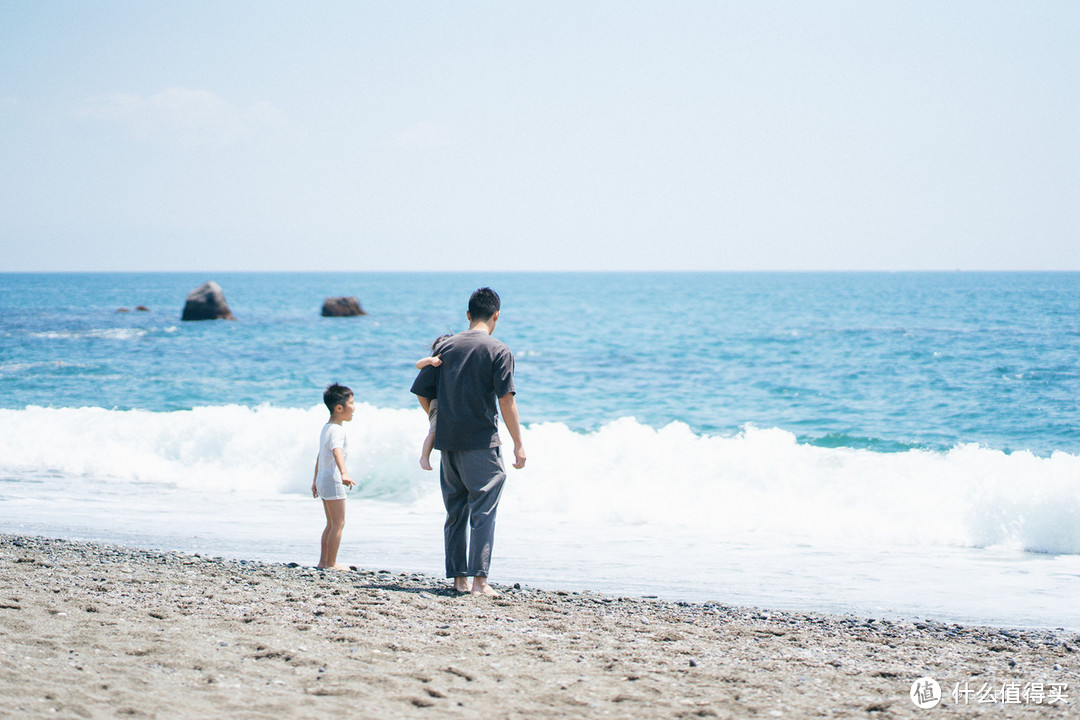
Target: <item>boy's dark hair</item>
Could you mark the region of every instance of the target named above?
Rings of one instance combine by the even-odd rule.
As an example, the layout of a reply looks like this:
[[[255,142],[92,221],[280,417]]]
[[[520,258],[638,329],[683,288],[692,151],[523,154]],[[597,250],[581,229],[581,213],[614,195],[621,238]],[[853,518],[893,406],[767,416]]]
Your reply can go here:
[[[468,309],[470,316],[473,321],[485,321],[490,319],[494,314],[500,310],[501,304],[499,295],[492,289],[488,287],[476,289],[469,299]]]
[[[332,414],[338,405],[344,406],[347,402],[349,398],[353,396],[353,391],[349,388],[340,384],[334,383],[327,387],[323,394],[323,401]]]
[[[438,354],[438,350],[441,345],[449,338],[453,336],[453,333],[449,333],[440,336],[432,343],[431,348],[431,353],[433,356]]]

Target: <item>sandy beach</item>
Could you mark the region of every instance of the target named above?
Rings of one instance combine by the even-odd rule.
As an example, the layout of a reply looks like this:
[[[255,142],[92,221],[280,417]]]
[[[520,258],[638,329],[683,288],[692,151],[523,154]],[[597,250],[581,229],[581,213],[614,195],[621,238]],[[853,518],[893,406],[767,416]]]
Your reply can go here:
[[[444,579],[360,569],[345,572],[0,534],[0,717],[397,717],[740,718],[987,716],[1055,718],[1076,717],[1080,677],[1080,636],[1065,631],[994,628],[770,611],[760,609],[559,592],[495,585],[504,594],[496,599],[452,595]],[[913,682],[928,675],[940,683],[942,699],[934,709],[919,709],[909,697]]]

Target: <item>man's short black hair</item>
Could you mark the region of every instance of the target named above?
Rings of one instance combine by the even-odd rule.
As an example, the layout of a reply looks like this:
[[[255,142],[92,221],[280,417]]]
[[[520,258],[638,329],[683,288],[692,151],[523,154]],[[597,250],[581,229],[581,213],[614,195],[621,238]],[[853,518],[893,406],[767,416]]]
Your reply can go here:
[[[484,287],[476,290],[470,297],[468,307],[469,315],[473,321],[486,321],[493,317],[495,313],[500,310],[501,304],[499,295],[492,289],[488,287]]]
[[[325,390],[323,396],[323,400],[331,414],[338,405],[344,406],[353,394],[351,388],[335,383],[328,386]]]

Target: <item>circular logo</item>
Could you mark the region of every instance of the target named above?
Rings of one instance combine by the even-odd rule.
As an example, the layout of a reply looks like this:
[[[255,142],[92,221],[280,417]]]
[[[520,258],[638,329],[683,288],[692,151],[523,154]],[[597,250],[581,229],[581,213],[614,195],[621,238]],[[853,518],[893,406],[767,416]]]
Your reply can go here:
[[[938,705],[941,699],[941,690],[939,684],[932,678],[926,676],[915,681],[911,686],[910,695],[913,704],[919,708],[924,709],[929,709]]]

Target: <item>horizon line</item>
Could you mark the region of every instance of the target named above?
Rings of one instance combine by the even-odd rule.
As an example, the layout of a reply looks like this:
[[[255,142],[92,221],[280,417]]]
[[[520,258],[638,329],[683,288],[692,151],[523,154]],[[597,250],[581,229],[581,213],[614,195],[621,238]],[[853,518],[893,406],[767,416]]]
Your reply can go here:
[[[177,275],[192,274],[277,274],[286,275],[309,274],[403,274],[458,275],[493,274],[515,275],[578,274],[642,275],[673,274],[972,274],[1016,273],[1021,274],[1078,273],[1080,268],[1048,269],[957,269],[704,269],[667,269],[657,270],[635,269],[511,270],[481,269],[457,270],[373,269],[269,270],[201,269],[165,270],[128,269],[124,270],[0,270],[0,275],[61,275],[98,274],[102,275],[145,274]]]

